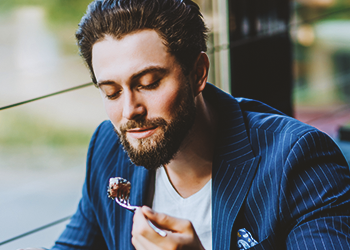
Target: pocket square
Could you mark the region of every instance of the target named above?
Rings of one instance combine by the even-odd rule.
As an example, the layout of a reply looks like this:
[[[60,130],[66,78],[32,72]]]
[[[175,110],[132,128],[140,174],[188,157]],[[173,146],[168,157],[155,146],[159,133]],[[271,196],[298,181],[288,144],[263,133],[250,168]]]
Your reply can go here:
[[[243,229],[239,229],[237,233],[237,245],[239,250],[249,249],[250,248],[258,244],[258,242],[254,239],[249,231],[244,228]]]

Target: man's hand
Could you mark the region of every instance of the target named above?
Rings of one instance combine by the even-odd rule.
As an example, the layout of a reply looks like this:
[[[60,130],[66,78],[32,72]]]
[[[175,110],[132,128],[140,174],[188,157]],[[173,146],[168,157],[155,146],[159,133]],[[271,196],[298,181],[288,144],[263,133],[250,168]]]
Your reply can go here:
[[[144,206],[142,208],[138,208],[135,212],[132,233],[132,243],[137,250],[172,250],[179,249],[184,250],[188,249],[195,250],[204,250],[204,249],[197,235],[191,222],[190,221],[173,217],[161,213],[157,213],[148,207]],[[147,221],[147,218],[158,227],[167,231],[167,236],[163,237],[154,231],[149,225]]]

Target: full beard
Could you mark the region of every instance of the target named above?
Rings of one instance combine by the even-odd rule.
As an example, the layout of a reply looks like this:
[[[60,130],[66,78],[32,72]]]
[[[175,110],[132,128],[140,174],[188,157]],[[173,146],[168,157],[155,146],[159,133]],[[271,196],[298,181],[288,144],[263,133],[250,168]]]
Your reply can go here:
[[[146,120],[131,120],[120,127],[120,133],[115,128],[115,131],[118,135],[121,142],[130,159],[135,165],[142,166],[149,170],[154,170],[160,167],[160,166],[168,164],[174,157],[180,148],[182,142],[194,124],[196,114],[196,110],[192,93],[188,82],[187,81],[186,86],[180,95],[184,96],[173,116],[173,118],[169,123],[160,117]],[[157,127],[163,133],[157,133],[151,136],[150,138],[138,139],[136,147],[132,146],[128,140],[126,134],[128,129],[147,127]]]

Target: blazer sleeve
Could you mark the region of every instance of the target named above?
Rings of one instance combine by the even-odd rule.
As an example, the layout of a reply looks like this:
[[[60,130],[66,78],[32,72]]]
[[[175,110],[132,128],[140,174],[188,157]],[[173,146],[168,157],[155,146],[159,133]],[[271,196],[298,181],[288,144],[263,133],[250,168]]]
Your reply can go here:
[[[286,238],[286,249],[350,249],[350,171],[347,163],[337,145],[325,134],[319,131],[311,131],[300,137],[292,147],[286,160],[284,169],[282,175],[281,187],[279,196],[280,202],[280,219],[289,228]]]
[[[99,226],[90,197],[88,190],[89,176],[90,171],[91,173],[91,160],[94,150],[96,139],[98,136],[101,125],[96,130],[90,142],[87,159],[87,169],[85,182],[83,186],[82,197],[79,203],[76,213],[72,217],[66,228],[56,242],[52,250],[77,250],[75,249],[102,250],[107,249],[107,247]]]

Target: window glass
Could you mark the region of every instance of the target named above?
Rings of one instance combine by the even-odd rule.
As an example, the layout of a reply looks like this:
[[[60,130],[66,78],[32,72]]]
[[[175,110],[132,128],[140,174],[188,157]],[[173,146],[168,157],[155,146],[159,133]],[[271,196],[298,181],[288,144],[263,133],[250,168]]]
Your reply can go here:
[[[349,105],[350,95],[350,2],[345,0],[297,0],[294,4],[294,9],[293,18],[291,26],[291,33],[294,43],[294,73],[295,77],[294,94],[295,116],[299,119],[317,127],[331,135],[332,137],[337,138],[339,127],[348,126],[347,124],[350,119]]]
[[[97,125],[106,118],[98,92],[93,86],[5,110],[0,111],[0,226],[0,242],[73,214],[79,200],[85,173],[85,158],[90,137]],[[34,98],[89,82],[89,74],[78,53],[74,35],[76,27],[90,0],[15,0],[0,0],[0,89],[0,107]],[[65,222],[56,226],[12,242],[0,247],[4,249],[15,249],[32,246],[51,247],[64,228]]]
[[[226,0],[194,0],[200,7],[204,17],[206,23],[209,29],[208,48],[208,53],[210,61],[210,68],[208,81],[214,84],[227,92],[231,92],[230,83],[230,64],[229,47],[228,8],[227,6],[228,4]]]

